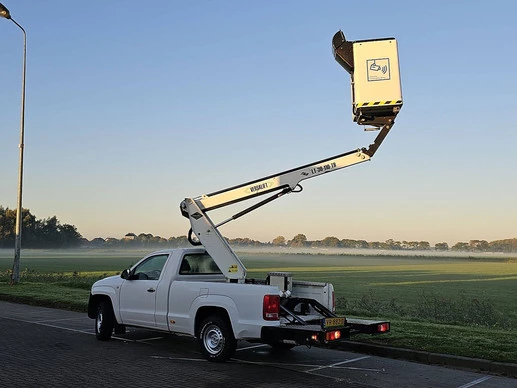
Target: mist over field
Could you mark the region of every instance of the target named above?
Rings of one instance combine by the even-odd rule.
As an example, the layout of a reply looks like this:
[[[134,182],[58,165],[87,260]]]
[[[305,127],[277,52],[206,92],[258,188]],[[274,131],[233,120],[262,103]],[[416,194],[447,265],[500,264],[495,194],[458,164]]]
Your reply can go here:
[[[493,258],[507,259],[517,258],[517,253],[497,252],[472,252],[450,251],[422,250],[392,250],[370,249],[327,248],[307,248],[275,247],[247,247],[243,248],[239,247],[235,249],[238,252],[245,253],[268,254],[266,253],[283,254],[328,255],[365,256],[422,257],[453,258],[484,258],[488,259]]]
[[[277,257],[284,256],[314,256],[314,263],[318,262],[318,256],[323,256],[327,258],[331,256],[343,256],[360,259],[379,257],[403,258],[408,259],[412,258],[463,259],[475,259],[493,261],[517,260],[517,253],[497,252],[464,252],[458,251],[414,250],[351,249],[347,248],[302,248],[270,246],[266,247],[232,247],[240,257],[252,257],[256,259],[265,258],[269,253]],[[24,257],[44,259],[45,257],[54,259],[74,257],[83,258],[103,256],[107,259],[121,257],[143,257],[151,252],[169,248],[135,248],[119,249],[75,248],[73,249],[22,249],[22,267]],[[5,265],[5,259],[14,258],[14,249],[0,249],[0,258]]]
[[[332,256],[341,256],[356,257],[359,259],[367,257],[389,257],[416,258],[420,257],[425,258],[438,258],[477,259],[498,260],[513,259],[517,260],[517,253],[497,252],[467,252],[449,251],[423,250],[419,251],[397,250],[365,249],[331,248],[304,248],[282,247],[268,246],[270,247],[233,247],[237,254],[241,256],[257,255],[257,259],[268,254],[279,255],[289,255]],[[136,248],[118,249],[75,248],[73,249],[22,249],[21,253],[22,261],[24,256],[28,257],[51,258],[55,259],[66,258],[70,256],[87,258],[91,256],[95,256],[104,255],[108,258],[122,257],[126,256],[137,257],[143,257],[152,252],[169,248]],[[0,249],[0,259],[14,258],[14,249]]]

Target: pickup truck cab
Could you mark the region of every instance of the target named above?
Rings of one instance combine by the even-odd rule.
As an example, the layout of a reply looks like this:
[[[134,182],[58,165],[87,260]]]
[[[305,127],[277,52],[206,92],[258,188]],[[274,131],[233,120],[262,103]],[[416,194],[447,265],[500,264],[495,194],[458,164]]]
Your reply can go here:
[[[287,274],[271,273],[266,280],[247,279],[244,283],[230,282],[204,248],[166,249],[149,254],[132,267],[123,271],[120,276],[112,276],[98,281],[92,285],[88,308],[88,316],[95,320],[96,337],[100,340],[109,340],[114,332],[118,334],[124,333],[127,326],[139,327],[161,331],[190,335],[197,338],[204,356],[210,361],[225,361],[233,355],[238,339],[266,343],[279,348],[290,348],[300,344],[323,345],[329,342],[348,337],[351,330],[344,317],[337,317],[333,312],[333,286],[327,283],[295,282]]]

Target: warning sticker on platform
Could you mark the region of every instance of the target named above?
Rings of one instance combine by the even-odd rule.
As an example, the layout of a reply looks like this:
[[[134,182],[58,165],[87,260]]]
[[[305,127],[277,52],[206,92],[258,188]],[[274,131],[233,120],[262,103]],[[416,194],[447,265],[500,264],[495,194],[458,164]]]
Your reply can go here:
[[[390,80],[391,77],[390,72],[390,63],[389,58],[380,58],[376,59],[369,59],[366,61],[367,69],[367,78],[368,82],[377,81]]]

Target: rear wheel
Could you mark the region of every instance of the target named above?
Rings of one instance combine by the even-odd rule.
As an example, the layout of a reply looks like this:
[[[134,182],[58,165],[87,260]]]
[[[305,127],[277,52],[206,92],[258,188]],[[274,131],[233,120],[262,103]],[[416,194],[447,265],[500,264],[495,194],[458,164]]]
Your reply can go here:
[[[230,325],[227,321],[218,316],[210,316],[202,322],[198,338],[202,352],[209,361],[218,362],[223,362],[232,357],[235,352],[237,342],[234,336]]]
[[[95,331],[97,339],[105,341],[110,340],[114,327],[115,320],[113,311],[110,301],[103,300],[98,305],[96,318],[95,325]]]

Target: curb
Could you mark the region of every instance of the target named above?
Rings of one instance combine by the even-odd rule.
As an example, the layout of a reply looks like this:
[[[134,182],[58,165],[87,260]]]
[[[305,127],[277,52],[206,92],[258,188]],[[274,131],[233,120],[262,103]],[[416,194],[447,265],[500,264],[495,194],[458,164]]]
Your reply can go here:
[[[346,351],[350,351],[395,359],[401,359],[414,362],[433,365],[442,365],[460,369],[464,369],[509,377],[513,378],[517,378],[517,364],[511,363],[505,363],[479,359],[420,351],[362,343],[353,341],[347,341],[335,345],[333,348]]]

